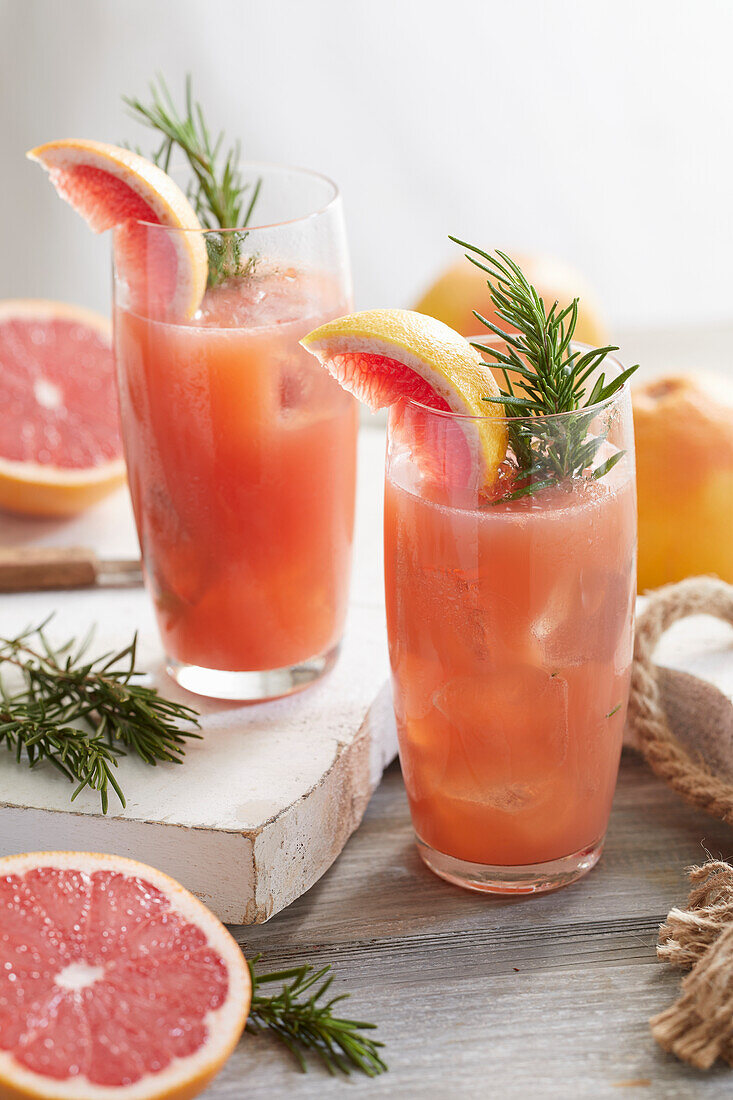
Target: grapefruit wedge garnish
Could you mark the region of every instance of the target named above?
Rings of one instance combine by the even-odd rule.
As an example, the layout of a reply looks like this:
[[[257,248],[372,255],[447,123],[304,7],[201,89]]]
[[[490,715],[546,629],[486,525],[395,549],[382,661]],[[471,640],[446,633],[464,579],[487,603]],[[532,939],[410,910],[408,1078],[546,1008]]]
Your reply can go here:
[[[91,311],[53,301],[31,300],[0,301],[0,457],[0,507],[31,515],[62,515],[75,513],[96,502],[124,481],[125,475],[109,321]]]
[[[46,169],[57,191],[87,222],[96,233],[116,228],[115,253],[118,272],[126,284],[131,307],[152,316],[172,319],[191,317],[198,308],[206,288],[208,273],[207,253],[201,225],[192,206],[181,189],[161,168],[132,151],[109,144],[83,139],[67,139],[49,142],[34,148],[27,155]],[[161,225],[182,232],[166,233],[149,229],[151,225]]]
[[[301,342],[346,389],[374,410],[394,405],[405,400],[443,412],[461,414],[454,424],[460,430],[452,436],[463,441],[462,454],[455,454],[454,471],[459,460],[468,465],[470,483],[480,488],[493,484],[506,453],[507,439],[502,405],[490,401],[500,393],[496,382],[480,355],[462,336],[441,322],[422,314],[404,310],[373,310],[347,315],[327,323],[308,334]],[[431,458],[427,431],[420,443],[424,463]],[[444,431],[440,435],[440,449],[446,448],[447,435]]]
[[[234,1048],[246,1021],[252,996],[248,965],[232,936],[202,903],[166,874],[132,860],[114,856],[71,852],[42,852],[0,858],[0,1096],[62,1100],[189,1100],[203,1090]]]

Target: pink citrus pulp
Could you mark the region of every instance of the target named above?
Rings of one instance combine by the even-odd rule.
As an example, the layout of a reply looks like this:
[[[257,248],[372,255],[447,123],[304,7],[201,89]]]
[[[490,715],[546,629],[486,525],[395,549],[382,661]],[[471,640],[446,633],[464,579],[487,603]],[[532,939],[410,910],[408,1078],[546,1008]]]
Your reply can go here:
[[[173,879],[136,861],[114,856],[71,852],[42,852],[0,858],[0,1097],[32,1097],[41,1100],[187,1100],[202,1091],[235,1046],[250,1010],[251,984],[247,963],[235,941],[209,910]]]
[[[31,515],[61,515],[75,513],[98,500],[125,480],[109,320],[87,310],[53,301],[31,300],[8,300],[0,304],[0,405],[5,415],[0,419],[0,507]]]
[[[156,312],[161,318],[191,317],[198,308],[206,288],[208,273],[207,253],[200,222],[182,190],[161,168],[130,150],[104,143],[82,139],[66,139],[49,142],[30,151],[27,155],[45,168],[57,191],[87,222],[97,234],[115,228],[115,256],[119,274],[124,277],[131,303]],[[149,224],[161,225],[181,232],[149,234]]]
[[[423,472],[444,473],[433,469],[438,449],[449,458],[453,474],[480,487],[493,484],[506,453],[507,437],[500,403],[491,400],[499,396],[498,385],[478,352],[458,333],[431,317],[405,310],[375,310],[352,314],[324,324],[300,341],[347,390],[374,410],[398,405],[407,400],[460,416],[456,419],[447,416],[441,426],[440,449],[434,440],[410,438],[412,452],[420,452]],[[391,425],[396,429],[397,409]]]

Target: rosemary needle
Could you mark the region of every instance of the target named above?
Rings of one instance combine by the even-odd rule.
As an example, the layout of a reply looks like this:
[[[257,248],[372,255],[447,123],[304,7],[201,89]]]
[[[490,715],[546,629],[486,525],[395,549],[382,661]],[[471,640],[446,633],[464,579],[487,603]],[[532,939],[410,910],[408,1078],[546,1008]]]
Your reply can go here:
[[[200,103],[193,99],[191,76],[187,75],[185,85],[184,106],[179,110],[162,76],[149,85],[150,100],[146,103],[135,97],[122,97],[133,117],[157,133],[161,143],[149,157],[167,172],[174,149],[181,150],[188,163],[192,177],[187,194],[203,227],[210,231],[205,237],[209,262],[209,285],[213,286],[230,277],[242,277],[252,273],[256,261],[253,255],[242,256],[242,247],[248,233],[235,231],[249,225],[259,197],[262,181],[245,182],[240,167],[241,147],[238,141],[224,150],[224,132],[212,137]],[[224,234],[215,230],[230,230]]]
[[[517,467],[516,488],[500,499],[514,499],[533,494],[565,479],[585,477],[606,437],[603,430],[589,436],[589,428],[598,411],[593,407],[613,396],[639,367],[635,365],[607,380],[604,372],[598,373],[606,357],[619,348],[610,345],[583,351],[571,345],[578,318],[578,298],[562,310],[556,302],[548,309],[517,263],[500,250],[491,254],[452,236],[451,240],[468,250],[466,258],[487,275],[487,286],[497,316],[508,328],[502,328],[474,310],[477,320],[502,340],[503,348],[471,340],[473,346],[493,359],[502,371],[505,385],[499,396],[487,397],[487,401],[504,404],[508,421],[509,442]],[[591,471],[593,479],[601,479],[623,457],[624,451],[617,451]],[[578,414],[556,421],[546,417],[565,412]],[[590,388],[591,375],[596,379]]]
[[[0,743],[32,768],[45,759],[76,785],[71,797],[72,802],[86,786],[99,792],[102,812],[107,813],[110,787],[124,808],[125,798],[115,772],[119,758],[132,754],[151,766],[160,762],[181,763],[184,756],[186,739],[197,738],[198,715],[191,707],[165,699],[156,689],[137,682],[143,674],[135,669],[137,636],[124,649],[92,659],[85,657],[92,637],[91,633],[80,643],[73,639],[60,646],[52,646],[45,632],[49,619],[12,638],[0,638],[0,672],[12,669],[21,683],[13,688],[0,676]],[[180,727],[182,722],[195,729]]]
[[[224,138],[223,132],[212,138],[200,104],[193,99],[191,78],[188,74],[185,85],[184,110],[178,109],[164,80],[160,77],[150,84],[150,103],[132,97],[122,97],[134,118],[158,132],[163,142],[151,158],[167,171],[174,147],[181,150],[189,164],[194,180],[189,196],[204,227],[229,229],[247,226],[259,194],[259,183],[243,183],[240,167],[241,147],[237,142],[222,153]]]
[[[253,992],[247,1030],[256,1034],[267,1030],[279,1039],[292,1053],[304,1073],[307,1069],[306,1053],[317,1056],[332,1075],[341,1072],[347,1075],[354,1069],[373,1078],[388,1069],[379,1052],[384,1044],[363,1034],[375,1028],[374,1024],[334,1016],[333,1007],[350,995],[344,994],[324,1000],[333,980],[333,976],[326,977],[331,966],[316,969],[308,965],[261,975],[255,974],[254,966],[261,956],[255,956],[249,963]],[[275,982],[283,984],[281,990],[274,995],[264,996],[260,991],[261,986]],[[308,996],[303,996],[315,986],[319,987]]]

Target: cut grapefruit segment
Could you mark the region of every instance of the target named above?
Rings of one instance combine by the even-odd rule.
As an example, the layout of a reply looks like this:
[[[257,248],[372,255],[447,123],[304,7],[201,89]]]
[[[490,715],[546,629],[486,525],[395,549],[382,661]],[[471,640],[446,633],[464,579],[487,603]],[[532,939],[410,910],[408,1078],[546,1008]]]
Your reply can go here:
[[[161,872],[130,859],[89,853],[41,852],[0,858],[0,1096],[49,1100],[189,1100],[203,1090],[235,1047],[248,1016],[252,986],[248,966],[235,940],[206,907],[179,884]]]
[[[0,302],[0,407],[4,414],[0,419],[0,507],[31,515],[63,515],[78,512],[123,483],[125,476],[109,320],[91,311],[54,301],[34,300],[8,300]]]
[[[460,414],[468,419],[457,421],[469,450],[474,482],[481,487],[493,483],[506,453],[507,442],[506,427],[501,421],[503,410],[500,403],[491,403],[490,399],[499,395],[498,386],[479,353],[460,335],[441,322],[419,313],[403,310],[373,310],[348,315],[331,321],[308,334],[301,342],[343,386],[373,410],[390,406],[407,399],[440,411]]]
[[[126,284],[132,308],[158,317],[189,318],[197,311],[205,292],[208,275],[207,250],[196,213],[181,189],[162,169],[138,154],[114,145],[83,139],[66,139],[46,143],[28,152],[27,156],[43,165],[58,192],[87,222],[97,234],[116,227],[115,253],[118,272]],[[151,225],[161,225],[172,229],[200,231],[167,233],[151,230]]]

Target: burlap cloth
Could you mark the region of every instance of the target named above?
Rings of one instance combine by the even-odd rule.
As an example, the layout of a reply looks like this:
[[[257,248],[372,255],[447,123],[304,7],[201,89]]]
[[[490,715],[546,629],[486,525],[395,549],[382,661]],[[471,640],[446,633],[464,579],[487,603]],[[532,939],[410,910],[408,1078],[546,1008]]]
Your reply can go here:
[[[690,804],[733,825],[733,699],[696,678],[675,672],[673,678],[653,663],[654,651],[663,634],[676,621],[691,615],[710,614],[733,624],[733,587],[715,579],[700,577],[663,588],[652,595],[638,620],[629,709],[627,741],[642,753],[652,769]],[[719,1057],[733,1066],[733,866],[713,860],[688,870],[692,886],[686,909],[673,908],[659,931],[658,957],[689,972],[683,981],[680,996],[672,1006],[650,1020],[651,1030],[659,1045],[700,1070],[709,1068]]]

